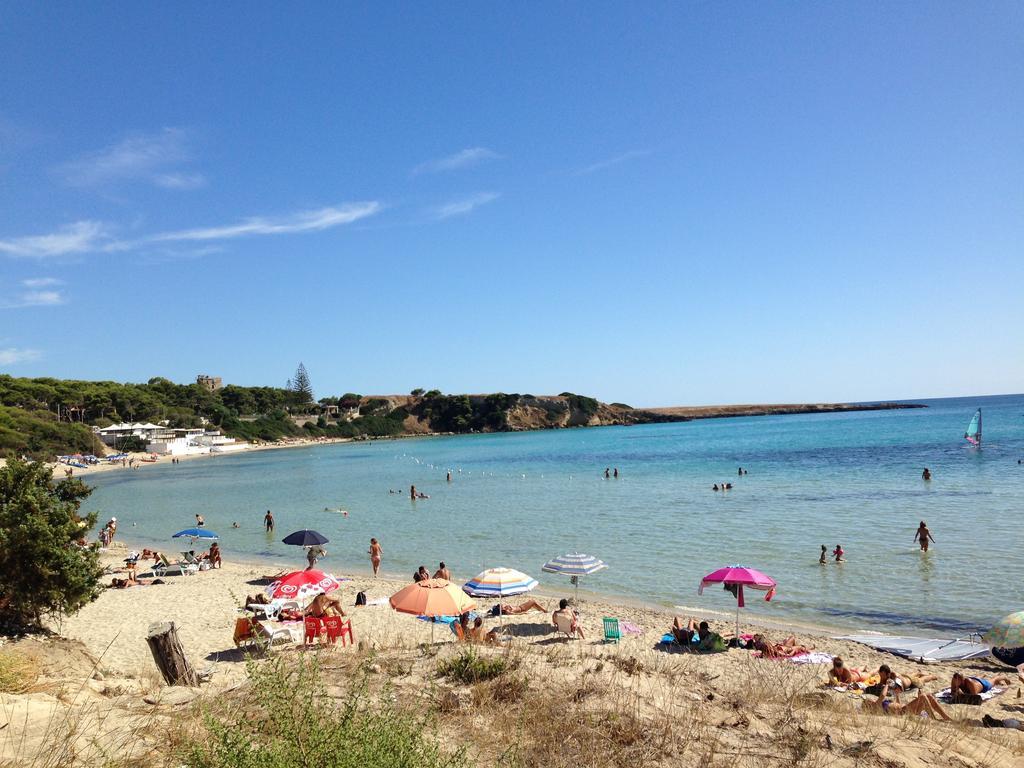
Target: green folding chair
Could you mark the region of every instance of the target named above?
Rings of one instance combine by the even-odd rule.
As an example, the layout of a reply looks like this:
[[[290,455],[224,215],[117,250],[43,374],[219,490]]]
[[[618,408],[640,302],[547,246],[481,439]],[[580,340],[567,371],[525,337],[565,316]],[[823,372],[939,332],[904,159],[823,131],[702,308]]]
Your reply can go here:
[[[603,617],[604,637],[604,642],[611,642],[618,643],[621,638],[621,634],[619,625],[619,621],[617,618]]]

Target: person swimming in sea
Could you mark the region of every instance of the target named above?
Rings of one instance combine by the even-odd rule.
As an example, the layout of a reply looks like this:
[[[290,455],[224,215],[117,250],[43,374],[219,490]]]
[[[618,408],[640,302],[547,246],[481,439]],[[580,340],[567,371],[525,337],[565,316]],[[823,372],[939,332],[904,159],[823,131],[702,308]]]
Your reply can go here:
[[[932,543],[936,543],[928,528],[925,521],[922,520],[918,529],[915,534],[914,541],[919,543],[921,551],[927,553],[929,548],[929,539]]]
[[[713,484],[712,489],[714,491],[718,491],[719,489],[718,485],[717,484]]]
[[[819,560],[819,564],[827,564],[827,545],[821,545],[821,552]]]
[[[843,556],[845,553],[840,544],[837,544],[831,555],[834,555],[836,563],[845,562]]]

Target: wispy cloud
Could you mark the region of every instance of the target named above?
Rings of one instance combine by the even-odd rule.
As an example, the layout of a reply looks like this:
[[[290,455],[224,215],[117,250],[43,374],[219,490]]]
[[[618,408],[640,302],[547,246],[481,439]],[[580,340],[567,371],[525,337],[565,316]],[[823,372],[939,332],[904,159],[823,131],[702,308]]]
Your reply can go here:
[[[456,216],[468,214],[477,208],[493,201],[500,197],[500,193],[490,192],[486,192],[455,200],[449,202],[433,209],[433,214],[436,219],[445,219]]]
[[[37,350],[11,347],[0,348],[0,365],[11,365],[36,360],[41,356]]]
[[[159,174],[153,177],[153,181],[156,185],[167,189],[180,190],[186,190],[195,189],[204,186],[206,182],[205,178],[202,174],[196,173],[169,173],[165,174]]]
[[[103,242],[109,239],[105,228],[100,222],[84,220],[70,224],[50,234],[20,237],[0,241],[0,253],[13,256],[42,258],[82,253],[97,250]]]
[[[58,306],[66,302],[63,292],[59,290],[30,290],[22,293],[16,298],[9,300],[0,300],[0,309],[15,309],[33,307]]]
[[[62,284],[64,282],[54,277],[41,277],[26,279],[21,281],[24,286],[35,289]]]
[[[372,216],[384,208],[379,201],[365,201],[299,212],[283,217],[251,217],[231,225],[168,231],[128,240],[114,238],[107,227],[98,222],[90,221],[77,222],[50,234],[14,238],[0,241],[0,253],[12,256],[43,258],[94,252],[118,252],[134,250],[153,244],[177,242],[203,242],[227,240],[241,237],[304,233],[325,230],[351,223]]]
[[[484,162],[502,159],[502,155],[490,149],[483,147],[473,147],[464,149],[451,155],[424,163],[413,169],[412,174],[430,173],[457,170],[480,164]]]
[[[180,167],[192,160],[188,133],[182,128],[166,128],[156,133],[131,135],[112,145],[56,167],[53,172],[65,183],[71,186],[87,187],[102,186],[117,183],[141,181],[172,189],[192,189],[205,183],[204,177],[199,173],[182,171]]]
[[[381,210],[381,203],[374,201],[369,201],[302,212],[281,218],[253,217],[232,225],[167,232],[147,237],[144,242],[205,241],[221,240],[247,236],[264,235],[289,234],[323,230],[351,223],[375,214]]]
[[[629,161],[635,159],[648,156],[653,153],[649,150],[630,150],[619,155],[599,161],[575,171],[574,175],[585,175],[606,169]]]

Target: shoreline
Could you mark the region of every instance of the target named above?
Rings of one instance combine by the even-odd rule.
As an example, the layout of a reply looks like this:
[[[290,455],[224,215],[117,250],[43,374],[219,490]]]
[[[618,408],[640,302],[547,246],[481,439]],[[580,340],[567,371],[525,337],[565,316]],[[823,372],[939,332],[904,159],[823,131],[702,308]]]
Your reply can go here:
[[[735,623],[736,612],[697,605],[683,605],[677,601],[658,602],[630,595],[580,588],[579,592],[581,603],[591,602],[671,617],[677,615],[701,615],[729,626]],[[772,617],[744,608],[740,613],[740,624],[792,634],[810,634],[828,636],[848,634],[900,634],[899,627],[887,627],[888,631],[870,630],[854,624],[846,625],[792,617]],[[245,553],[235,558],[230,551],[225,553],[225,559],[234,565],[246,569],[268,571],[305,569],[298,552],[294,560],[284,557],[261,556]],[[383,570],[374,578],[371,568],[348,565],[333,569],[327,557],[319,566],[327,573],[363,581],[408,585],[412,581],[400,573]],[[117,553],[158,547],[158,542],[141,543],[119,533],[117,542],[125,546],[123,550],[119,547],[101,549],[101,558],[119,563],[124,559]],[[567,579],[564,588],[539,587],[528,594],[543,599],[554,600],[568,593],[571,588]],[[948,633],[912,628],[906,630],[915,636],[930,637]],[[160,546],[158,551],[163,552],[173,561],[177,559],[175,548]],[[453,574],[452,582],[460,585],[472,577]]]

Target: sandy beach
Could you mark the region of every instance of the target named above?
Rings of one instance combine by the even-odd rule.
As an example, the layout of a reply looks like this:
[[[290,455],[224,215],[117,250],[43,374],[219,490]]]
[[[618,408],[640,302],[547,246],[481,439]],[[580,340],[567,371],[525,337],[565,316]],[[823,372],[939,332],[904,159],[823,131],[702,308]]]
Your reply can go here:
[[[704,656],[667,652],[656,643],[672,622],[672,611],[586,598],[579,605],[586,639],[569,641],[552,634],[549,612],[505,617],[512,638],[504,649],[484,649],[489,653],[515,653],[538,684],[577,685],[586,680],[600,681],[605,703],[621,707],[624,695],[644,718],[672,717],[682,703],[699,706],[708,726],[726,728],[730,739],[762,741],[779,735],[777,709],[799,702],[801,728],[828,735],[827,744],[855,744],[869,740],[881,766],[957,765],[1016,766],[1024,754],[1024,733],[978,728],[981,716],[1020,717],[1024,710],[1021,681],[1015,677],[1004,692],[978,706],[946,705],[952,724],[863,713],[863,693],[836,691],[825,686],[828,664],[800,664],[756,658],[746,649]],[[223,568],[186,576],[166,576],[167,584],[105,590],[98,600],[55,627],[65,638],[82,643],[109,679],[154,681],[155,669],[145,638],[150,623],[174,621],[187,656],[198,669],[211,673],[204,691],[215,694],[245,681],[245,658],[232,643],[232,630],[245,596],[258,593],[275,570],[257,563],[227,563]],[[343,666],[374,658],[372,670],[403,669],[390,683],[403,695],[421,697],[434,690],[433,663],[460,650],[448,628],[437,624],[432,638],[431,625],[391,610],[386,604],[352,608],[356,592],[364,591],[370,602],[381,601],[405,585],[405,581],[354,574],[340,592],[353,625],[357,647],[337,648],[332,655]],[[741,622],[741,632],[765,631],[776,642],[793,633],[801,644],[845,659],[847,666],[875,670],[883,663],[908,676],[935,675],[922,689],[934,693],[947,686],[955,670],[987,678],[1013,671],[990,660],[923,665],[834,638],[826,630],[777,626],[767,630]],[[602,617],[611,616],[636,627],[617,644],[602,643]],[[726,635],[733,630],[730,616],[709,616],[714,629]],[[530,594],[552,610],[561,594]],[[281,645],[275,655],[290,658],[301,646]],[[123,554],[112,550],[104,558],[114,565]],[[834,765],[864,764],[835,757]],[[487,628],[498,627],[498,619],[487,619]],[[488,609],[492,601],[478,601],[479,608]]]

